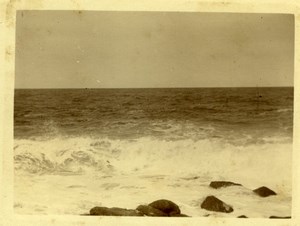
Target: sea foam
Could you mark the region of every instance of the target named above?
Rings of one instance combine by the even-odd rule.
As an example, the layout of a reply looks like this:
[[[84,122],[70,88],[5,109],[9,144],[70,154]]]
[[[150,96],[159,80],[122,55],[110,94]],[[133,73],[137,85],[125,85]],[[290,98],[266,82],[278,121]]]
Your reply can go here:
[[[292,156],[292,145],[289,143],[272,143],[239,145],[235,145],[225,142],[221,139],[207,139],[196,141],[189,139],[173,141],[162,140],[155,138],[146,137],[132,140],[79,138],[58,138],[45,141],[31,140],[15,140],[15,157],[14,157],[16,173],[53,174],[58,174],[73,173],[83,174],[94,171],[104,175],[115,175],[135,173],[136,174],[155,174],[162,173],[168,175],[191,175],[207,177],[214,179],[230,179],[254,187],[262,184],[267,185],[272,187],[284,184],[290,188],[291,184],[291,168],[290,164]]]

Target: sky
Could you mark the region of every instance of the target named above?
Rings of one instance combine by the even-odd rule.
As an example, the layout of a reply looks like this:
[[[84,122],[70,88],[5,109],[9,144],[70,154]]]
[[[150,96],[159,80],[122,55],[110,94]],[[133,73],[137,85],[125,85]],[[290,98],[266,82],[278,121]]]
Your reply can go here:
[[[170,87],[254,87],[277,86],[293,86],[294,72],[294,15],[279,14],[208,13],[192,12],[130,12],[86,11],[17,11],[16,41],[15,88],[147,88]]]

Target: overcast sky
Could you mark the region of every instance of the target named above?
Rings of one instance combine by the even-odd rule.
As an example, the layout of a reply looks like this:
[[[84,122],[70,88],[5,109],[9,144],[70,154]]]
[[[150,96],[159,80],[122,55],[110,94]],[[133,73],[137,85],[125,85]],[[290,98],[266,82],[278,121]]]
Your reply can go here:
[[[70,11],[18,11],[17,18],[16,59],[16,88],[128,88],[151,87],[218,87],[293,86],[294,30],[294,19],[293,15],[273,14],[245,14],[162,12],[98,12],[84,11],[80,12]]]

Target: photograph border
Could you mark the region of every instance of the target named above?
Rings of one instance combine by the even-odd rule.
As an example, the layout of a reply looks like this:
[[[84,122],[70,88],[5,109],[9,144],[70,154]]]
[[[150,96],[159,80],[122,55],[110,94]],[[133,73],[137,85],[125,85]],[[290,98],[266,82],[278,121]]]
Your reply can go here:
[[[0,77],[0,104],[1,108],[0,119],[0,149],[1,153],[0,158],[0,225],[92,225],[96,224],[109,225],[206,225],[276,225],[300,225],[300,178],[300,165],[298,164],[300,159],[299,149],[300,145],[299,132],[299,113],[300,93],[299,89],[300,81],[299,75],[300,69],[299,65],[300,59],[299,49],[300,47],[300,2],[296,0],[292,1],[276,0],[245,0],[207,1],[185,0],[125,0],[121,1],[113,0],[62,0],[12,0],[0,2],[0,22],[0,52],[1,56]],[[293,14],[295,21],[295,42],[294,46],[295,50],[294,65],[294,123],[293,146],[293,161],[292,159],[293,177],[292,208],[291,219],[275,219],[253,218],[244,219],[204,217],[180,218],[132,217],[114,217],[92,216],[60,215],[25,215],[15,214],[13,209],[14,191],[13,148],[13,118],[14,96],[15,74],[15,49],[16,15],[16,10],[69,10],[82,11],[86,10],[93,11],[138,11],[201,12],[260,13]]]

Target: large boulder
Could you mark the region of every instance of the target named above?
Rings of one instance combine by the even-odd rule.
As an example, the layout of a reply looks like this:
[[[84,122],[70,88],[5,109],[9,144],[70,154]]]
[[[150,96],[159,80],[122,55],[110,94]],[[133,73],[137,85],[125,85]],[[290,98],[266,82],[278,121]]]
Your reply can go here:
[[[223,187],[234,186],[243,186],[240,184],[228,181],[212,181],[209,186],[216,189]]]
[[[136,210],[137,210],[143,214],[147,216],[153,216],[157,217],[164,216],[168,216],[168,214],[163,212],[163,211],[160,210],[147,205],[141,205],[136,208]]]
[[[253,191],[253,192],[262,197],[267,197],[273,195],[277,195],[274,191],[264,186],[258,188],[254,190]]]
[[[178,205],[171,201],[163,199],[159,200],[158,200],[151,203],[148,205],[163,212],[170,216],[173,215],[180,214],[181,212]]]
[[[229,213],[233,211],[233,208],[219,199],[214,196],[207,196],[205,200],[202,202],[201,207],[202,208],[211,211],[222,212]]]
[[[114,207],[113,208],[101,207],[95,207],[90,210],[90,215],[94,215],[109,216],[143,216],[143,214],[136,210],[126,209]]]

